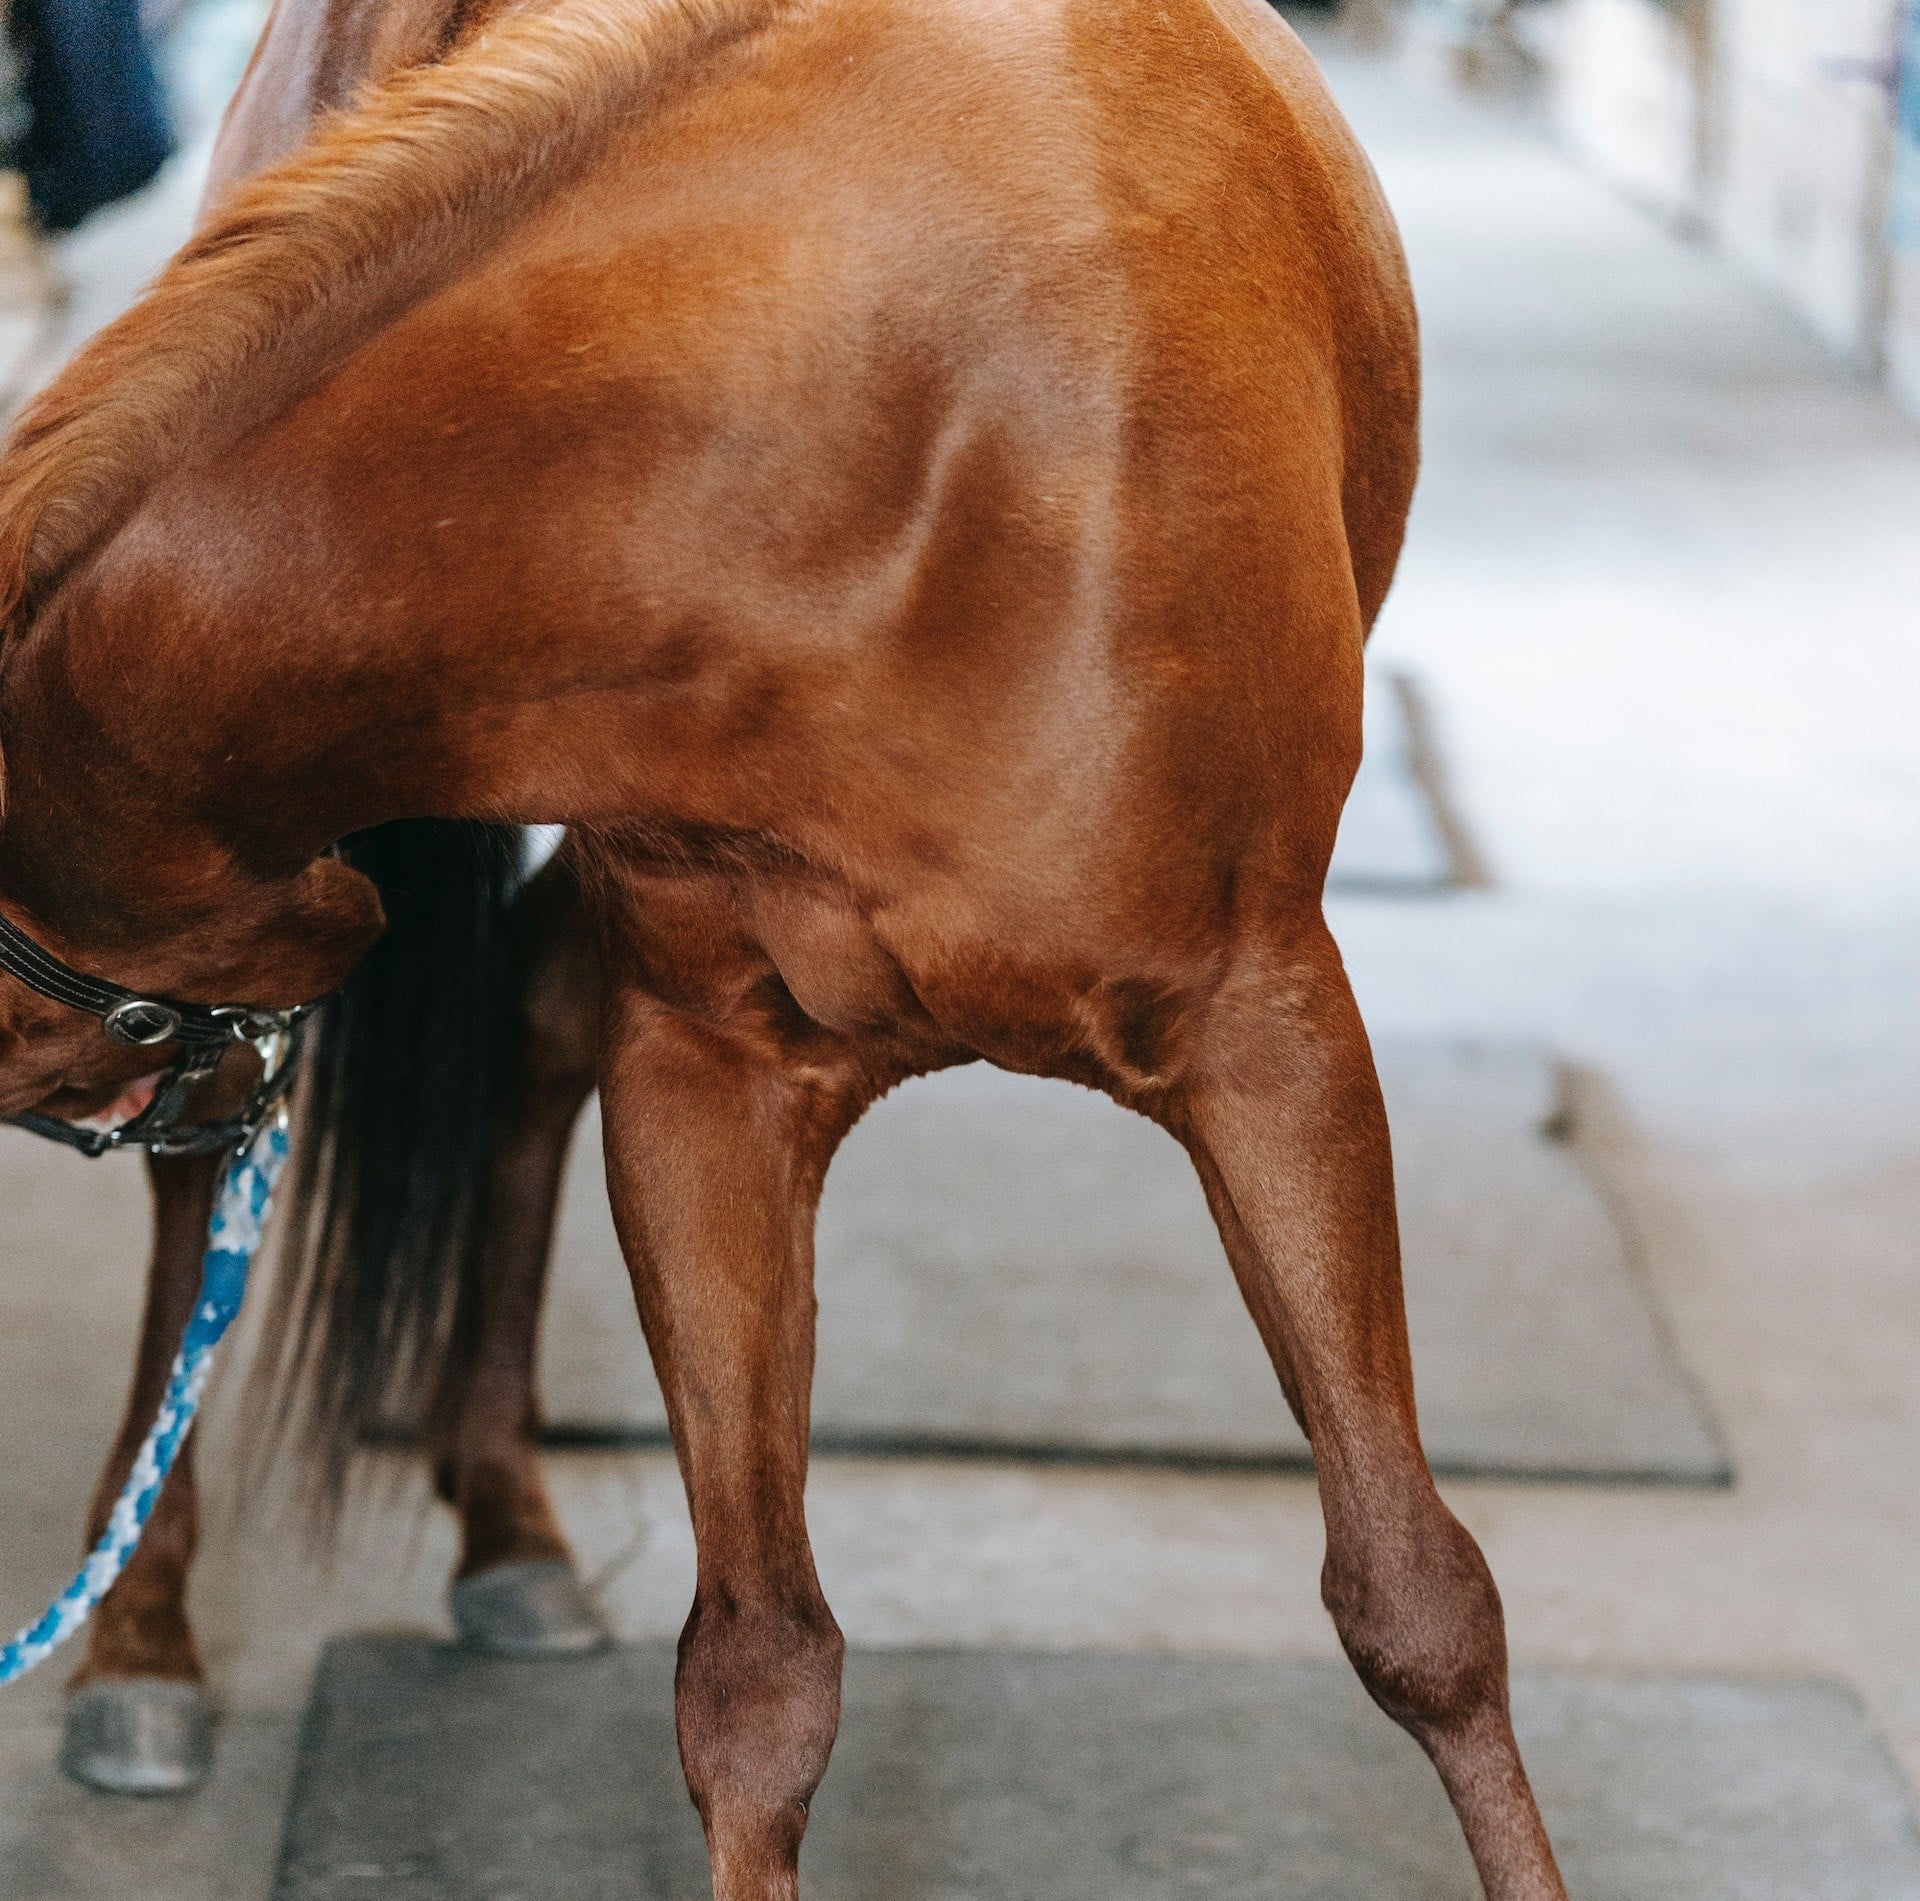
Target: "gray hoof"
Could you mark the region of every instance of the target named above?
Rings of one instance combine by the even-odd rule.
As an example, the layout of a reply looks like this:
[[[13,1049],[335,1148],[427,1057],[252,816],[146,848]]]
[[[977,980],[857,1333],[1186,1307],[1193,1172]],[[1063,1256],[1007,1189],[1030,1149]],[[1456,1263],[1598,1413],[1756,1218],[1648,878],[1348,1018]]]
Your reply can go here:
[[[606,1646],[612,1638],[569,1561],[557,1559],[503,1564],[454,1582],[449,1593],[450,1612],[463,1645],[488,1656],[511,1658],[553,1658],[586,1654]]]
[[[189,1682],[148,1677],[94,1680],[71,1692],[67,1700],[60,1760],[65,1773],[84,1785],[104,1793],[133,1796],[181,1795],[201,1785],[212,1765],[212,1715],[201,1687]]]

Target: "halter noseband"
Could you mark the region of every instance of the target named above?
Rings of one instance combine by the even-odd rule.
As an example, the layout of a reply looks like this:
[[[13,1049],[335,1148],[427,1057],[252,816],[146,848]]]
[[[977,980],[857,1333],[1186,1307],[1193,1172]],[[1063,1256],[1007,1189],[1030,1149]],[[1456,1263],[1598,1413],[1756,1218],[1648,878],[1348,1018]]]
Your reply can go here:
[[[96,1016],[111,1039],[133,1047],[177,1046],[178,1052],[146,1108],[125,1124],[111,1129],[90,1129],[33,1110],[9,1118],[16,1125],[95,1157],[116,1149],[135,1147],[168,1156],[207,1154],[230,1149],[249,1139],[281,1103],[291,1082],[299,1025],[315,1006],[307,1003],[287,1010],[227,1005],[214,1006],[146,997],[113,982],[74,970],[0,915],[0,968],[49,999]],[[263,1062],[262,1076],[237,1116],[226,1121],[181,1125],[178,1120],[188,1100],[236,1041],[252,1046]]]

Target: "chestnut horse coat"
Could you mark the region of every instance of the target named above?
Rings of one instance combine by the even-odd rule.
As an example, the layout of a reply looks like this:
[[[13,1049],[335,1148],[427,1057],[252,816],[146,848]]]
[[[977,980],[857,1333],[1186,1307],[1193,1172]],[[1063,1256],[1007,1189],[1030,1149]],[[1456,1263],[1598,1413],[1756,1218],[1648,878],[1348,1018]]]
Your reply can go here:
[[[0,464],[0,909],[66,960],[156,995],[292,1005],[334,989],[381,928],[373,887],[325,848],[359,827],[421,817],[567,823],[600,951],[599,1067],[612,1202],[688,1488],[700,1569],[677,1682],[682,1758],[709,1834],[717,1901],[794,1901],[799,1842],[837,1722],[840,1645],[805,1534],[813,1206],[836,1142],[871,1099],[906,1074],[973,1057],[1091,1083],[1160,1120],[1192,1153],[1251,1312],[1313,1445],[1328,1529],[1325,1600],[1363,1681],[1436,1761],[1492,1901],[1564,1901],[1510,1726],[1499,1598],[1476,1545],[1435,1494],[1419,1443],[1400,1291],[1388,1134],[1365,1037],[1319,899],[1359,745],[1363,640],[1391,579],[1416,468],[1417,344],[1405,272],[1378,189],[1296,38],[1253,0],[281,0],[229,124],[207,220],[143,303],[89,346],[24,419]],[[86,1113],[153,1064],[64,1007],[0,982],[0,1109]]]
[[[505,14],[438,63],[401,69],[276,167],[230,191],[151,297],[97,343],[42,404],[12,457],[0,569],[15,600],[57,599],[95,664],[140,685],[93,730],[61,736],[97,764],[105,799],[162,774],[189,810],[272,815],[273,855],[291,867],[349,828],[418,811],[571,823],[654,848],[793,866],[797,885],[757,935],[792,939],[779,968],[807,1011],[830,1025],[908,1012],[947,1040],[1032,1068],[1080,1058],[1150,1076],[1160,1002],[1204,982],[1256,861],[1261,905],[1313,906],[1357,751],[1362,636],[1389,583],[1416,461],[1415,326],[1393,231],[1368,171],[1295,38],[1256,0],[797,0],[562,0]],[[269,55],[301,10],[281,7],[223,160],[243,171],[292,135]],[[115,903],[141,874],[110,849]],[[1064,992],[1120,991],[1060,1017]]]

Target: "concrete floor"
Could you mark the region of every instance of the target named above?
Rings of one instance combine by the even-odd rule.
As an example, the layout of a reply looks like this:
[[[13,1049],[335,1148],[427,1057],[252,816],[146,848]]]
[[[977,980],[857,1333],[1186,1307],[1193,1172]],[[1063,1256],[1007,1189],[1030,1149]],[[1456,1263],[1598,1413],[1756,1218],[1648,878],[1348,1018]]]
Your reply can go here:
[[[807,1832],[801,1874],[808,1901],[1342,1901],[1467,1901],[1481,1892],[1442,1790],[1416,1745],[1385,1721],[1344,1664],[1314,1660],[916,1648],[849,1653],[840,1735]],[[566,1664],[505,1665],[420,1639],[351,1637],[330,1644],[321,1664],[275,1901],[625,1901],[706,1894],[705,1849],[681,1779],[672,1730],[673,1645],[637,1646]],[[1843,1688],[1793,1680],[1525,1671],[1515,1675],[1514,1717],[1574,1894],[1582,1901],[1920,1901],[1920,1857],[1907,1790]]]
[[[1730,1494],[1452,1485],[1505,1590],[1515,1656],[1542,1664],[1817,1672],[1858,1687],[1910,1778],[1920,1778],[1920,1244],[1920,642],[1920,436],[1716,261],[1649,226],[1516,122],[1422,94],[1328,45],[1328,64],[1403,216],[1428,320],[1431,460],[1403,580],[1378,637],[1383,657],[1420,677],[1496,888],[1432,901],[1341,900],[1333,915],[1376,1029],[1543,1038],[1601,1078],[1610,1186],[1628,1205],[1680,1353],[1705,1390],[1742,1478]],[[1321,1528],[1306,1481],[826,1461],[815,1472],[812,1516],[828,1593],[854,1640],[1335,1654],[1316,1594]],[[434,1624],[451,1536],[401,1497],[368,1514],[331,1574],[315,1571],[259,1506],[217,1508],[195,1600],[218,1689],[240,1724],[220,1783],[189,1818],[105,1812],[50,1777],[55,1671],[9,1694],[0,1740],[0,1864],[18,1894],[115,1894],[75,1858],[166,1853],[143,1894],[261,1894],[290,1730],[322,1634],[354,1625]],[[121,1382],[138,1264],[130,1252],[120,1312],[65,1298],[53,1255],[29,1246],[12,1261],[0,1349],[0,1524],[0,1623],[32,1611],[60,1579]],[[672,1465],[660,1455],[566,1454],[552,1463],[563,1512],[624,1636],[674,1631],[691,1588],[691,1548]],[[219,1485],[240,1382],[221,1384],[208,1466]]]

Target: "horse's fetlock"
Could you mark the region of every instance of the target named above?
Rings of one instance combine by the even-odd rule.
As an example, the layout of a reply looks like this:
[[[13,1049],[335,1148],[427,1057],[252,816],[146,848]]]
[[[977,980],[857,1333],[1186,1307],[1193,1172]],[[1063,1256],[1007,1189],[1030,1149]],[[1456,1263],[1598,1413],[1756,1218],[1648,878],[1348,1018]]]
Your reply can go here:
[[[203,1668],[186,1609],[184,1571],[168,1568],[161,1574],[135,1575],[130,1568],[103,1601],[89,1633],[85,1657],[73,1680],[75,1685],[101,1678],[144,1676],[191,1682],[202,1680]]]

